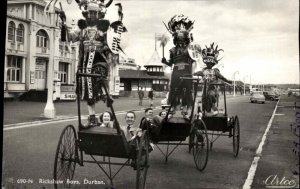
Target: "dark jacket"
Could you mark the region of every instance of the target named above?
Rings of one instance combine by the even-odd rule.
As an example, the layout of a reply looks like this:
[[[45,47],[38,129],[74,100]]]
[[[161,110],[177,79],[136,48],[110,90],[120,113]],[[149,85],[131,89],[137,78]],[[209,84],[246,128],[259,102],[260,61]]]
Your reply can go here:
[[[148,97],[152,99],[153,97],[153,91],[149,91],[148,96]]]
[[[141,90],[139,90],[138,93],[138,95],[140,99],[144,97],[144,92]]]

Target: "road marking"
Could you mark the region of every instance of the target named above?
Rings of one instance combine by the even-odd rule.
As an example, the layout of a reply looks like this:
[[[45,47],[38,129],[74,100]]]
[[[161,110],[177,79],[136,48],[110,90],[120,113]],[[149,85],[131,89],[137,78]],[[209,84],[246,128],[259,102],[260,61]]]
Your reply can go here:
[[[4,127],[3,131],[5,131],[17,129],[33,127],[49,124],[55,123],[59,123],[63,122],[72,121],[78,120],[78,116],[71,116],[73,117],[68,117],[64,119],[58,120],[52,120],[40,121],[32,122],[22,123],[14,124],[4,125]],[[126,111],[119,111],[114,114],[118,115],[122,115],[126,113]],[[134,112],[144,112],[144,109],[139,109],[141,110],[134,110]],[[88,115],[84,115],[83,114],[82,119],[87,119]],[[157,107],[152,110],[156,110],[160,108]]]
[[[277,116],[284,116],[286,114],[274,114]]]
[[[276,112],[279,101],[278,99],[276,106],[268,123],[267,127],[259,145],[256,151],[256,153],[253,161],[248,172],[248,175],[246,180],[243,186],[243,189],[251,189],[251,184],[252,186],[253,181],[256,171],[258,165],[258,161],[259,161],[262,154],[263,146],[265,142],[267,135],[272,124],[273,120],[275,116],[275,112]]]

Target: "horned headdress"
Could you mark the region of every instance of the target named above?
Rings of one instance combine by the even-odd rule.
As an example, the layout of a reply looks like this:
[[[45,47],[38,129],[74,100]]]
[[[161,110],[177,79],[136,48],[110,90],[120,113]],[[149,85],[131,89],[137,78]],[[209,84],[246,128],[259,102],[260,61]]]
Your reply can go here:
[[[88,17],[87,16],[90,11],[94,11],[98,13],[98,18],[104,18],[104,17],[106,13],[106,8],[110,6],[113,0],[107,0],[107,2],[104,1],[106,0],[75,0],[79,6],[80,10],[82,10],[82,13],[84,17]]]
[[[93,9],[97,7],[104,7],[106,8],[110,6],[113,0],[107,0],[109,1],[105,3],[105,0],[75,0],[79,6],[81,10],[83,7],[86,10]]]
[[[203,59],[203,62],[206,64],[218,64],[218,61],[219,61],[223,58],[219,59],[218,58],[220,50],[221,51],[223,51],[223,49],[218,49],[218,44],[214,49],[214,43],[212,43],[209,48],[206,45],[206,48],[202,50],[201,55]]]
[[[174,42],[175,46],[178,42],[182,41],[186,43],[187,45],[190,41],[191,38],[193,38],[189,36],[189,33],[193,28],[194,21],[193,23],[188,17],[181,14],[182,15],[176,15],[172,17],[168,23],[168,27],[164,22],[164,24],[167,29],[172,35],[174,38],[173,42]]]

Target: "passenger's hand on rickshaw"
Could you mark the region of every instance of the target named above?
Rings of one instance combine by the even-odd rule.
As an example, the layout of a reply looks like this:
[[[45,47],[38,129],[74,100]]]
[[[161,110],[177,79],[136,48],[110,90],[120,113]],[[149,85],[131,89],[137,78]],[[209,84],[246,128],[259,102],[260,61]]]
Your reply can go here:
[[[197,113],[198,118],[201,119],[203,115],[202,112],[198,112],[200,113]]]
[[[143,132],[141,128],[137,128],[134,134],[136,136],[141,137],[142,136],[142,132]]]

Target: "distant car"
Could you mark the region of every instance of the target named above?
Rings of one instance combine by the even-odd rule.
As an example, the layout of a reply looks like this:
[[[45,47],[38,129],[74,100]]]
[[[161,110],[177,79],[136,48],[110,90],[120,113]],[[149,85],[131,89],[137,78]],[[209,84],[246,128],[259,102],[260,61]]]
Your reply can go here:
[[[266,101],[265,97],[261,91],[256,91],[252,93],[250,99],[251,103],[257,102],[258,103],[265,103],[265,99]]]
[[[279,95],[274,92],[270,91],[264,91],[263,94],[265,96],[266,100],[271,100],[272,101],[277,100],[275,101],[279,100]]]

